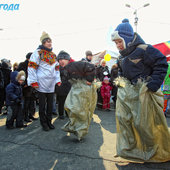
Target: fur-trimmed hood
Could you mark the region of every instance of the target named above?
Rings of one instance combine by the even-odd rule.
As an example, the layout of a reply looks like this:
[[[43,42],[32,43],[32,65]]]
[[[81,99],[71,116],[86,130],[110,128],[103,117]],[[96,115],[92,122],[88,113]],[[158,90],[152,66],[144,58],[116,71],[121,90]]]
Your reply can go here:
[[[18,80],[20,80],[23,75],[25,77],[26,76],[24,71],[19,71],[21,72],[15,71],[13,72],[11,72],[10,79],[11,77],[11,82],[15,84],[18,84]]]

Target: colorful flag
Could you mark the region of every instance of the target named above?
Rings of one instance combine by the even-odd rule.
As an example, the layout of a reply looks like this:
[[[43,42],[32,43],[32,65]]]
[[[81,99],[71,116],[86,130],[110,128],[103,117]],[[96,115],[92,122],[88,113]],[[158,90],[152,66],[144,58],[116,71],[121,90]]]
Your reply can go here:
[[[162,52],[166,57],[170,57],[170,41],[168,41],[166,42],[154,45],[153,46]]]

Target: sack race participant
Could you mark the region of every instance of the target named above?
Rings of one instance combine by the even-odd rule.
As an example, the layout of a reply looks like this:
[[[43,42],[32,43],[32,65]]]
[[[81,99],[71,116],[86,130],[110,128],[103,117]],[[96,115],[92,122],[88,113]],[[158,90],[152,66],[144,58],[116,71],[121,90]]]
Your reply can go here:
[[[87,62],[84,62],[80,61],[78,62],[74,62],[69,64],[64,68],[67,72],[68,79],[69,79],[72,85],[71,89],[66,99],[65,104],[65,109],[67,112],[69,117],[69,121],[66,123],[62,129],[67,132],[69,132],[75,134],[78,138],[78,140],[81,140],[88,132],[88,131],[93,114],[96,106],[97,98],[97,94],[96,89],[97,91],[97,86],[95,82],[94,83],[95,71],[95,67],[94,65]]]
[[[66,110],[65,112],[64,107],[65,101],[69,92],[71,88],[71,85],[67,78],[67,76],[65,76],[65,68],[62,66],[63,62],[68,63],[68,64],[72,62],[74,62],[74,61],[67,52],[66,52],[62,50],[62,52],[61,50],[57,56],[58,61],[60,65],[60,69],[59,67],[60,72],[61,82],[62,82],[61,86],[56,85],[56,87],[55,91],[57,95],[58,107],[59,119],[64,119],[64,113],[65,113],[67,117],[67,115]]]
[[[124,19],[121,24],[117,27],[115,31],[112,35],[112,39],[116,44],[117,48],[119,49],[120,55],[118,62],[119,72],[120,77],[117,82],[119,86],[118,90],[116,108],[116,115],[117,137],[117,156],[132,160],[148,162],[162,162],[170,160],[170,135],[165,117],[163,113],[163,95],[160,89],[160,87],[166,75],[167,70],[168,66],[167,63],[166,58],[161,52],[150,45],[147,45],[138,34],[133,32],[133,28],[129,23],[128,19]]]

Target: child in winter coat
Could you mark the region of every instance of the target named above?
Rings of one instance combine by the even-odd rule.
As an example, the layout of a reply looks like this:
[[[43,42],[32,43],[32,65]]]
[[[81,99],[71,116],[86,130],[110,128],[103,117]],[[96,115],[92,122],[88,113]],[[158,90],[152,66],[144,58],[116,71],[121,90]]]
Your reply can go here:
[[[102,84],[101,91],[101,95],[103,99],[103,104],[102,108],[106,110],[110,110],[110,100],[112,87],[109,81],[109,78],[106,76],[103,81]]]
[[[14,120],[16,120],[16,127],[19,128],[23,127],[27,127],[27,125],[24,125],[23,122],[24,116],[23,118],[22,107],[22,89],[21,85],[24,83],[25,79],[25,75],[24,71],[19,71],[21,72],[14,71],[13,73],[12,71],[10,78],[11,76],[11,83],[7,86],[6,91],[6,104],[8,108],[7,120],[6,121],[6,126],[8,129],[12,129],[14,128],[13,123],[14,125]]]
[[[160,87],[163,82],[167,72],[168,65],[165,57],[159,50],[155,49],[152,45],[146,44],[143,40],[138,34],[134,32],[132,27],[128,19],[124,19],[121,24],[119,24],[112,35],[112,41],[114,41],[119,51],[120,55],[118,58],[118,75],[120,76],[117,81],[118,89],[116,107],[117,144],[116,148],[117,152],[117,156],[119,156],[129,160],[133,160],[145,162],[165,162],[170,160],[170,135],[165,117],[163,114],[163,96]]]

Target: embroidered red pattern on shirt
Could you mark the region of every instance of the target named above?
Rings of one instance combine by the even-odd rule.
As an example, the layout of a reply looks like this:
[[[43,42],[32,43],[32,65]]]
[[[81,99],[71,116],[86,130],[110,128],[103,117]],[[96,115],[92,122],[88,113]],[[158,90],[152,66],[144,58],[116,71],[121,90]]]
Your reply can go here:
[[[28,66],[29,67],[36,69],[38,68],[38,66],[35,62],[29,61]]]
[[[58,65],[56,65],[55,68],[56,71],[59,71],[60,66]]]
[[[49,52],[45,50],[40,50],[39,52],[40,60],[45,62],[50,65],[52,65],[57,61],[57,57],[56,56],[53,52]]]

